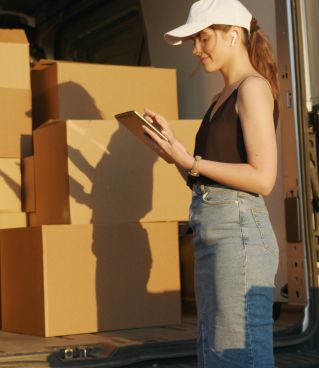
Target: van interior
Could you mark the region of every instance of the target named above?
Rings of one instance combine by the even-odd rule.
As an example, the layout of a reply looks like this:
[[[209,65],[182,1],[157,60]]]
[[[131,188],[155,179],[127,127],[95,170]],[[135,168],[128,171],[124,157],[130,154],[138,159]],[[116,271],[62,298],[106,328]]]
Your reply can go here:
[[[291,367],[306,361],[301,349],[317,332],[318,317],[319,215],[319,190],[318,171],[319,149],[318,133],[319,79],[318,68],[319,48],[317,15],[319,10],[319,1],[278,0],[265,3],[248,0],[242,0],[244,4],[258,14],[261,25],[269,35],[278,64],[281,93],[280,120],[277,132],[278,156],[278,175],[275,187],[271,194],[265,198],[280,248],[280,262],[275,286],[273,311],[274,327],[274,343],[278,367]],[[102,64],[177,68],[177,75],[180,119],[201,119],[212,97],[219,92],[221,81],[218,76],[206,76],[201,71],[197,71],[196,60],[192,63],[185,61],[184,55],[191,59],[191,46],[185,44],[180,51],[161,44],[162,32],[176,26],[176,18],[183,22],[192,1],[180,1],[130,0],[78,0],[0,0],[0,28],[16,28],[25,30],[30,46],[30,66],[34,67],[39,60],[46,59]],[[47,338],[0,331],[0,365],[28,367],[47,366],[57,367],[75,364],[94,367],[103,362],[103,367],[142,366],[143,362],[159,362],[165,359],[175,359],[175,368],[185,359],[194,360],[196,353],[196,310],[193,279],[193,261],[192,234],[187,222],[179,222],[182,324],[147,328],[109,331],[91,334],[60,336]],[[314,345],[310,344],[313,349],[309,364],[319,357]],[[299,358],[292,354],[299,349]],[[200,92],[193,97],[195,87]]]

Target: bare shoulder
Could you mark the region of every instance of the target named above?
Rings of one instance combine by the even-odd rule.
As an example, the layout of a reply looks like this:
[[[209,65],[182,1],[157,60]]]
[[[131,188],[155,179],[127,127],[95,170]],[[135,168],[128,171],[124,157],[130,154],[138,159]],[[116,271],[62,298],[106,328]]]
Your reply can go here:
[[[264,104],[268,105],[273,106],[274,101],[270,84],[266,79],[261,76],[257,75],[251,75],[244,79],[244,80],[240,85],[238,89],[238,105],[245,104],[243,105],[256,104]]]

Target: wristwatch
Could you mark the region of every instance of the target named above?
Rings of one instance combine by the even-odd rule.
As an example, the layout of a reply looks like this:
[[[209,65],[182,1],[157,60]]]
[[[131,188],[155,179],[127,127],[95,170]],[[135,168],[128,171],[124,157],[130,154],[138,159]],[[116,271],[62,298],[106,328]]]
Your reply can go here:
[[[203,158],[200,156],[196,155],[194,158],[194,162],[191,169],[188,173],[189,175],[197,177],[201,175],[199,173],[198,170],[198,165],[199,161]]]

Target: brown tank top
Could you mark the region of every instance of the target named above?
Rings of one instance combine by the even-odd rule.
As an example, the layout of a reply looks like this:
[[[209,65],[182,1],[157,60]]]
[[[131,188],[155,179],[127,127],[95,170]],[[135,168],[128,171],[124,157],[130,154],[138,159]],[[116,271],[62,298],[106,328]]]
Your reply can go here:
[[[241,84],[241,82],[220,106],[216,111],[211,119],[211,112],[217,101],[214,101],[206,113],[203,119],[200,127],[196,135],[194,155],[199,155],[203,159],[227,163],[247,163],[247,155],[244,142],[240,119],[235,108],[237,98],[238,90]],[[217,183],[217,182],[204,176],[195,177],[189,175],[187,184],[190,188],[195,183],[199,183],[207,185]],[[275,129],[277,129],[279,114],[277,101],[275,100],[273,113]]]

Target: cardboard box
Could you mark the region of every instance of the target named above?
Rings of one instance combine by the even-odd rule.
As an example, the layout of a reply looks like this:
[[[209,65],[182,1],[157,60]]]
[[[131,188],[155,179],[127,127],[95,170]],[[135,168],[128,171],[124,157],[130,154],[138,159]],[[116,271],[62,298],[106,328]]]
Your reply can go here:
[[[21,162],[19,158],[0,158],[0,212],[21,212]]]
[[[2,229],[6,229],[17,228],[26,227],[27,225],[27,218],[26,213],[0,213],[0,246],[2,239],[1,239],[3,232],[2,234]],[[1,304],[0,306],[0,316],[1,314]],[[0,329],[1,327],[1,317],[0,319]],[[0,296],[0,304],[1,302],[1,294]],[[0,278],[0,285],[1,283],[1,276]]]
[[[27,217],[26,213],[22,212],[18,213],[0,213],[0,229],[6,229],[13,228],[26,227],[27,225]]]
[[[14,89],[30,90],[30,71],[29,50],[29,46],[27,38],[23,30],[17,29],[0,29],[0,84],[1,88]]]
[[[178,106],[177,93],[176,70],[148,67],[118,66],[56,61],[41,60],[34,68],[31,75],[33,100],[33,127],[35,128],[49,119],[58,119],[62,120],[73,119],[114,119],[115,114],[131,110],[136,110],[142,112],[145,106],[159,112],[168,118],[178,119]]]
[[[36,213],[30,218],[32,226],[47,224],[106,224],[118,222],[188,221],[189,207],[191,199],[191,191],[187,186],[174,165],[169,165],[135,137],[132,133],[115,121],[68,121],[64,122],[54,122],[40,127],[34,131],[36,206]],[[195,137],[200,121],[171,121],[172,127],[189,152],[193,152]]]
[[[2,320],[3,331],[44,336],[57,336],[120,329],[177,324],[181,323],[180,300],[180,282],[178,248],[178,223],[127,223],[110,226],[76,225],[57,225],[9,230],[3,230],[1,240]]]
[[[34,175],[35,177],[34,168],[34,156],[30,156],[22,159],[22,205],[23,211],[28,213],[31,212],[35,212],[36,208],[35,203],[35,184],[34,179],[35,181]]]
[[[30,69],[29,64],[29,45],[27,39],[23,30],[16,30],[0,29],[0,68],[1,72],[0,79],[0,98],[1,102],[0,119],[0,135],[1,139],[0,146],[0,157],[10,157],[14,158],[32,154],[32,132],[31,109]]]

